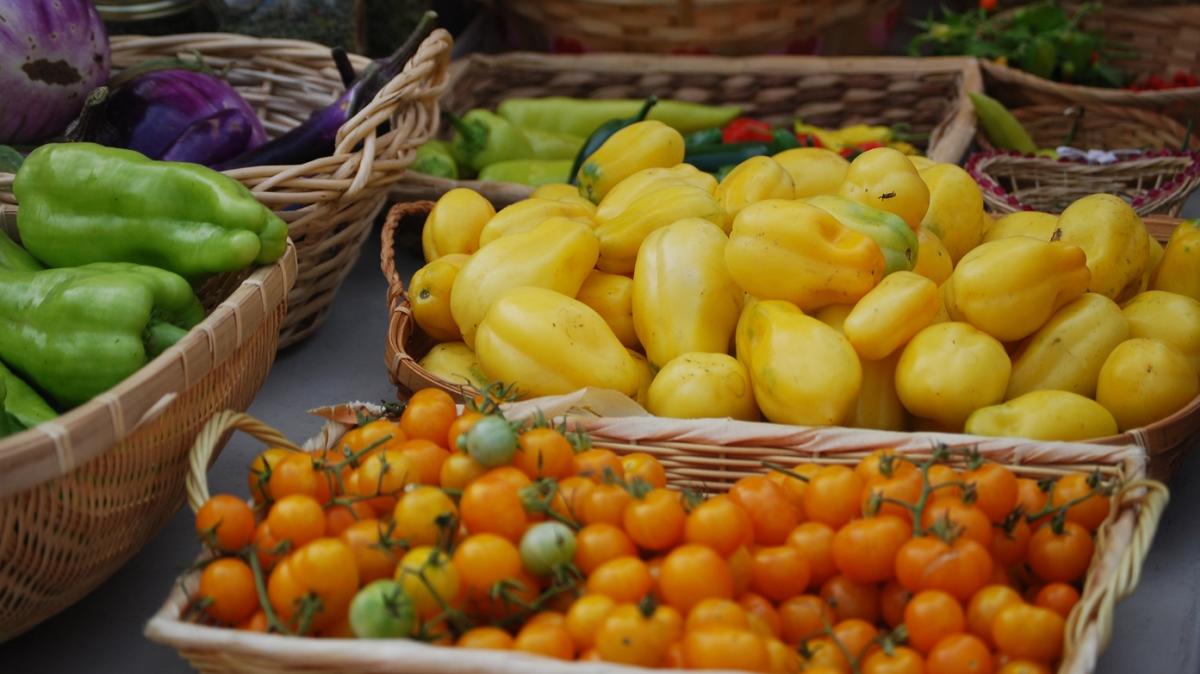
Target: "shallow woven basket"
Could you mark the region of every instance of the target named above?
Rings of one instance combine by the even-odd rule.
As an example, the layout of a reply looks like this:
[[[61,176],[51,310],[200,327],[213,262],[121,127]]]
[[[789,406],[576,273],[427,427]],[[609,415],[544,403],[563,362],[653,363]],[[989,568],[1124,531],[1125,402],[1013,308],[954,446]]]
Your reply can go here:
[[[593,445],[620,453],[643,452],[653,454],[664,464],[670,484],[709,493],[724,491],[742,476],[765,472],[764,461],[790,466],[805,462],[854,465],[874,449],[891,447],[905,454],[925,457],[936,440],[953,447],[975,447],[987,458],[1010,466],[1018,475],[1039,478],[1097,470],[1119,478],[1124,484],[1113,497],[1109,518],[1098,530],[1095,551],[1080,600],[1068,618],[1064,654],[1059,674],[1090,673],[1111,636],[1115,604],[1134,590],[1168,496],[1163,484],[1144,479],[1145,455],[1136,447],[1037,442],[943,434],[905,434],[832,428],[820,429],[726,420],[675,420],[641,416],[594,416],[625,411],[621,393],[586,390],[565,396],[539,399],[508,406],[509,419],[527,419],[539,411],[553,419],[567,413],[575,426],[591,432]],[[144,630],[149,639],[175,647],[196,669],[207,674],[280,674],[298,671],[323,674],[457,674],[476,671],[497,674],[616,674],[646,670],[598,662],[569,664],[519,653],[437,647],[408,640],[357,640],[284,637],[199,625],[179,620],[199,579],[194,571],[178,583]],[[188,490],[189,503],[196,510],[208,496],[205,474],[213,446],[231,430],[241,430],[270,445],[280,445],[280,434],[245,414],[220,413],[206,425],[193,449]],[[347,405],[323,410],[333,420],[303,446],[308,449],[332,447],[354,421],[357,406]]]
[[[1039,148],[1053,148],[1064,144],[1074,128],[1070,146],[1085,149],[1175,149],[1200,150],[1200,135],[1194,132],[1189,135],[1187,127],[1170,117],[1152,111],[1124,106],[1043,104],[1012,109],[1012,113],[1027,131]],[[981,128],[977,128],[975,139],[980,148],[986,151],[997,150]]]
[[[1077,199],[1096,193],[1112,193],[1126,198],[1139,215],[1161,214],[1178,215],[1188,197],[1200,184],[1200,151],[1153,150],[1130,158],[1122,158],[1112,164],[1090,164],[1082,161],[1023,155],[1012,152],[997,151],[976,153],[968,159],[965,168],[979,184],[988,210],[999,213],[1008,213],[1026,210],[1060,212]]]
[[[289,234],[296,246],[299,272],[288,300],[289,309],[280,338],[280,348],[304,339],[323,322],[336,292],[357,259],[360,250],[386,200],[387,188],[398,181],[414,158],[416,148],[436,133],[439,115],[437,99],[445,85],[452,40],[447,32],[439,29],[426,39],[404,70],[378,93],[375,99],[339,130],[334,154],[301,165],[249,167],[225,172],[251,189],[257,198],[288,222]],[[272,138],[296,126],[341,95],[344,89],[327,47],[304,41],[263,39],[231,34],[186,34],[161,37],[113,36],[112,45],[113,67],[129,67],[152,59],[200,55],[213,68],[231,67],[226,78],[255,110]],[[370,62],[363,56],[350,57],[359,72]]]
[[[246,409],[265,380],[274,359],[287,296],[296,279],[296,249],[290,243],[284,256],[271,266],[214,280],[199,291],[209,316],[181,340],[117,386],[56,419],[0,441],[0,642],[7,641],[74,603],[104,581],[147,543],[173,516],[182,502],[187,453],[205,419],[220,409]],[[13,219],[13,207],[0,205],[0,224]]]
[[[467,383],[447,381],[422,367],[418,361],[437,343],[423,332],[412,317],[411,308],[397,269],[396,256],[403,253],[399,238],[416,232],[417,238],[433,202],[426,201],[397,204],[390,209],[382,231],[381,267],[388,284],[388,301],[390,309],[385,359],[390,379],[401,397],[423,388],[434,387],[448,392],[462,403],[476,395],[478,391]],[[1150,425],[1113,436],[1091,440],[1097,444],[1118,445],[1137,445],[1149,455],[1149,474],[1159,480],[1168,477],[1200,431],[1200,395],[1179,411]],[[1167,242],[1180,220],[1163,216],[1154,216],[1144,220],[1150,234],[1163,243]]]
[[[934,160],[957,163],[964,157],[975,131],[975,115],[966,92],[981,92],[981,75],[973,58],[867,58],[769,57],[740,58],[628,55],[551,56],[527,53],[514,53],[497,56],[473,55],[451,66],[451,82],[442,101],[444,108],[459,114],[476,107],[495,109],[499,102],[512,97],[644,98],[652,94],[660,98],[742,106],[743,114],[774,123],[790,125],[797,116],[812,124],[835,127],[859,122],[889,125],[907,123],[913,132],[931,134],[922,149]],[[500,206],[529,196],[532,188],[509,183],[455,181],[409,173],[392,193],[397,201],[435,198],[457,186],[476,188]]]
[[[1200,37],[1200,5],[1180,5],[1176,6],[1136,7],[1106,6],[1084,22],[1085,27],[1100,30],[1114,43],[1132,52],[1132,58],[1115,61],[1113,65],[1137,79],[1154,74],[1166,77],[1178,71],[1200,73],[1200,51],[1194,47]],[[1037,103],[1069,103],[1121,105],[1156,110],[1183,120],[1200,115],[1200,86],[1168,90],[1139,92],[1116,89],[1065,84],[1038,77],[1015,68],[985,60],[982,64],[989,91],[1010,105]]]

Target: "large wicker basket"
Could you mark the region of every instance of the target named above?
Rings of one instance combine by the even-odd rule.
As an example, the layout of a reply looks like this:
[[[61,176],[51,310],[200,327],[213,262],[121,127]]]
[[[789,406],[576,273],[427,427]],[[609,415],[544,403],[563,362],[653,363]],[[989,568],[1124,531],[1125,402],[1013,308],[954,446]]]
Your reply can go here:
[[[401,397],[425,387],[435,387],[446,391],[460,401],[468,400],[479,392],[465,382],[450,382],[421,367],[419,361],[435,343],[415,322],[396,264],[397,254],[403,254],[398,246],[398,237],[414,231],[418,233],[433,202],[425,201],[397,204],[390,210],[382,231],[381,267],[388,284],[389,319],[385,360],[390,378]],[[1168,417],[1147,426],[1113,436],[1091,440],[1100,444],[1120,445],[1133,444],[1143,448],[1150,458],[1149,474],[1157,479],[1169,476],[1180,458],[1193,442],[1193,436],[1200,432],[1200,396],[1196,396],[1187,406]],[[1173,218],[1157,216],[1144,219],[1148,230],[1158,240],[1165,243],[1180,221]]]
[[[275,356],[280,327],[287,308],[286,298],[296,280],[296,249],[290,243],[285,256],[273,265],[208,284],[199,293],[209,316],[176,344],[119,385],[53,421],[0,441],[0,642],[7,641],[74,603],[104,581],[147,543],[173,517],[183,499],[187,451],[204,421],[217,410],[247,408],[266,378]],[[13,207],[0,205],[0,226],[13,215]]]
[[[1011,466],[1020,475],[1039,478],[1097,470],[1122,480],[1108,519],[1098,531],[1096,549],[1079,602],[1069,617],[1060,674],[1090,673],[1111,636],[1115,603],[1134,590],[1168,496],[1165,486],[1143,479],[1145,456],[1137,447],[1038,442],[953,435],[919,435],[843,429],[819,429],[725,420],[682,421],[641,416],[602,418],[593,414],[624,410],[620,393],[587,390],[566,396],[534,400],[508,407],[507,416],[518,420],[543,411],[550,419],[569,413],[573,424],[592,433],[593,444],[619,453],[650,452],[664,464],[670,484],[709,493],[725,490],[740,477],[765,471],[764,461],[792,467],[800,463],[854,464],[875,448],[890,447],[909,455],[926,456],[934,442],[978,449],[985,457]],[[179,619],[198,583],[194,571],[177,584],[145,629],[149,639],[172,646],[204,674],[281,674],[301,670],[315,674],[455,674],[486,671],[492,674],[618,674],[643,670],[599,662],[569,664],[519,653],[443,648],[406,640],[360,640],[294,638],[198,625]],[[220,414],[213,418],[197,440],[193,453],[188,502],[197,509],[208,496],[204,474],[213,444],[233,429],[243,430],[267,444],[279,444],[279,434],[246,415]],[[305,444],[305,449],[332,447],[349,426],[334,420]],[[329,410],[332,417],[353,425],[354,407],[346,406]]]
[[[280,348],[304,339],[323,322],[335,294],[352,267],[386,200],[388,187],[400,180],[419,146],[436,132],[439,114],[437,100],[445,84],[452,40],[447,32],[440,29],[427,38],[403,72],[386,85],[368,105],[340,129],[334,154],[301,165],[248,167],[227,172],[241,182],[288,223],[289,235],[297,247],[298,275],[288,300],[289,309],[280,338]],[[231,34],[187,34],[158,37],[115,36],[111,41],[114,67],[127,67],[156,58],[200,55],[215,68],[229,67],[228,81],[243,95],[263,121],[269,135],[276,136],[297,125],[341,95],[344,89],[327,47],[303,41],[263,39]],[[370,62],[363,56],[350,57],[359,72]]]
[[[1187,127],[1170,117],[1148,110],[1123,106],[1091,104],[1087,105],[1066,105],[1061,103],[1024,106],[1010,111],[1027,131],[1039,148],[1053,148],[1065,144],[1070,136],[1070,146],[1086,149],[1183,149],[1200,150],[1200,135],[1194,132],[1189,134]],[[977,128],[975,140],[981,149],[988,151],[997,149],[981,128]]]
[[[740,105],[744,114],[775,123],[790,124],[797,116],[812,124],[837,127],[858,122],[889,125],[907,123],[913,132],[930,134],[922,149],[937,161],[958,162],[965,155],[975,131],[975,116],[966,92],[981,92],[981,77],[975,60],[958,58],[865,58],[771,57],[739,58],[625,55],[551,56],[514,52],[499,56],[473,55],[452,65],[451,82],[442,101],[444,108],[459,114],[476,107],[495,108],[500,101],[512,97],[569,96],[583,98],[643,98],[649,95],[704,103]],[[396,200],[431,199],[457,186],[467,186],[483,193],[499,205],[527,197],[532,189],[518,184],[470,181],[454,181],[409,173],[392,193]]]

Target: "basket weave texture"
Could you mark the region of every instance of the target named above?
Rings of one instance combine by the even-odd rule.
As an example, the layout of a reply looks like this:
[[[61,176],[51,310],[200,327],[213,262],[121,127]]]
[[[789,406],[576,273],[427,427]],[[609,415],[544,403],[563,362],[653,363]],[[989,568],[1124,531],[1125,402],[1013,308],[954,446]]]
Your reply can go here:
[[[540,411],[552,419],[567,415],[574,425],[591,433],[593,446],[609,448],[619,454],[646,451],[662,461],[670,484],[709,493],[723,491],[742,476],[765,472],[764,461],[790,466],[805,462],[854,465],[874,449],[889,447],[910,456],[926,458],[934,441],[954,447],[975,447],[987,459],[1010,465],[1018,475],[1040,478],[1098,470],[1123,481],[1106,521],[1097,532],[1096,548],[1080,600],[1068,619],[1064,655],[1058,674],[1081,674],[1092,671],[1111,634],[1116,602],[1134,590],[1168,496],[1165,486],[1143,478],[1145,455],[1138,448],[1039,442],[940,434],[919,435],[831,428],[819,429],[726,420],[675,420],[641,416],[606,416],[628,410],[628,399],[616,392],[588,390],[510,405],[505,414],[511,419],[526,419]],[[147,637],[175,648],[204,674],[280,674],[301,670],[317,674],[453,674],[483,672],[498,674],[616,674],[646,670],[598,662],[568,664],[518,653],[436,647],[407,640],[360,641],[281,637],[199,625],[179,620],[198,581],[194,571],[176,586],[146,628]],[[268,444],[278,444],[278,433],[245,415],[219,414],[209,422],[193,447],[193,468],[200,470],[189,481],[189,503],[197,509],[209,495],[204,474],[210,446],[233,429],[240,429]],[[305,449],[332,447],[353,422],[355,411],[369,406],[345,405],[318,411],[334,419],[304,445]]]
[[[1086,149],[1183,149],[1200,150],[1200,137],[1195,132],[1189,136],[1186,126],[1170,117],[1144,109],[1109,105],[1085,105],[1042,104],[1018,108],[1010,111],[1028,132],[1039,149],[1062,146],[1074,128],[1071,146]],[[988,151],[997,149],[981,129],[977,129],[975,140],[981,149]],[[1188,142],[1184,148],[1185,138]]]
[[[217,410],[247,408],[265,379],[274,359],[287,296],[296,278],[296,249],[290,243],[285,256],[273,265],[206,285],[199,293],[209,316],[176,344],[119,385],[57,419],[0,441],[0,642],[7,641],[74,603],[104,581],[147,543],[176,512],[183,499],[188,450],[204,421]],[[0,205],[0,215],[9,216],[9,207]]]
[[[388,187],[399,181],[415,156],[415,149],[436,133],[439,114],[437,101],[445,85],[452,41],[448,32],[439,29],[427,38],[401,73],[386,85],[365,108],[339,129],[334,154],[301,165],[248,167],[225,172],[251,189],[257,198],[288,223],[289,235],[296,246],[299,270],[280,340],[281,348],[306,338],[324,321],[335,293],[357,260],[361,247],[386,201]],[[327,47],[315,43],[213,33],[155,37],[113,36],[112,59],[115,67],[129,67],[155,58],[200,56],[215,69],[229,67],[227,79],[257,112],[270,136],[277,136],[296,126],[340,96],[344,89]],[[350,57],[359,72],[370,62],[365,57]]]
[[[456,62],[451,69],[451,82],[442,101],[444,108],[459,114],[477,107],[493,109],[503,100],[515,97],[644,98],[652,94],[665,99],[741,106],[745,115],[773,123],[790,125],[796,117],[819,126],[836,127],[856,123],[891,125],[907,123],[913,132],[931,134],[922,149],[936,161],[957,162],[965,155],[975,131],[975,115],[966,92],[981,92],[981,78],[976,61],[962,58],[872,58],[761,57],[741,58],[622,55],[551,56],[528,53],[514,53],[497,56],[474,55]],[[472,187],[501,206],[529,196],[531,188],[507,183],[447,180],[410,173],[392,193],[397,200],[432,199],[457,186]]]

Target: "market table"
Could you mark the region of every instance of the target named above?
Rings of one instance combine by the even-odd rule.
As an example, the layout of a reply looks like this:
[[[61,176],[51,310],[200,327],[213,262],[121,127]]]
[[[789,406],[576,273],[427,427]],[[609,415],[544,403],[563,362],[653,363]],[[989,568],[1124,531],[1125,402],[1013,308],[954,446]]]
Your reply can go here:
[[[177,574],[192,561],[197,552],[190,511],[183,509],[157,538],[110,580],[78,604],[13,641],[0,646],[0,674],[22,674],[138,672],[161,674],[182,674],[193,670],[171,649],[148,641],[141,635],[144,624],[160,606]],[[379,239],[373,235],[338,296],[329,320],[312,338],[281,353],[249,413],[278,428],[297,442],[317,432],[323,421],[304,412],[324,404],[355,400],[375,401],[396,398],[383,362],[387,318],[385,282],[379,269]],[[1149,663],[1161,674],[1200,672],[1200,562],[1200,536],[1195,535],[1194,513],[1200,511],[1200,453],[1193,453],[1181,465],[1172,484],[1172,500],[1161,525],[1136,594],[1118,606],[1114,640],[1103,657],[1098,672],[1114,674],[1142,670]],[[245,468],[261,446],[243,435],[234,436],[209,474],[212,492],[245,493]],[[419,265],[418,257],[411,254],[397,261],[406,280]],[[1199,212],[1194,202],[1187,212]]]

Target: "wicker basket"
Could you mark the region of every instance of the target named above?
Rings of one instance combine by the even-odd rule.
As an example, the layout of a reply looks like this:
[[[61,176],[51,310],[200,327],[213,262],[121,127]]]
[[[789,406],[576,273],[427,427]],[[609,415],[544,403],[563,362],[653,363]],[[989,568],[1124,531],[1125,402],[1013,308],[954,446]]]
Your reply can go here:
[[[1092,671],[1111,635],[1115,603],[1134,590],[1168,496],[1164,485],[1143,479],[1145,456],[1138,448],[1024,441],[951,435],[922,435],[836,429],[818,429],[724,420],[691,421],[638,417],[607,417],[571,414],[574,424],[591,432],[594,445],[620,453],[648,452],[664,463],[670,484],[710,493],[725,490],[740,477],[764,471],[763,461],[792,466],[808,461],[826,464],[854,464],[875,448],[890,447],[907,454],[926,457],[934,440],[956,447],[975,447],[987,458],[1010,465],[1017,474],[1039,478],[1098,470],[1121,479],[1124,485],[1114,497],[1110,517],[1098,531],[1096,549],[1080,601],[1068,619],[1064,657],[1059,674],[1081,674]],[[467,671],[495,674],[618,674],[643,670],[597,662],[568,664],[518,653],[442,648],[405,640],[358,641],[284,637],[198,625],[179,620],[198,581],[194,572],[177,584],[145,630],[149,639],[172,646],[198,670],[210,674],[280,674],[301,670],[315,674],[460,674]],[[279,434],[244,414],[219,414],[204,428],[193,450],[188,502],[197,509],[209,495],[204,474],[214,445],[234,429],[242,430],[268,444],[279,444]],[[587,390],[571,395],[516,404],[508,409],[509,418],[526,418],[541,410],[550,418],[584,409],[601,412],[621,409],[620,393]],[[304,446],[308,449],[332,447],[348,426],[333,420]],[[353,423],[353,406],[330,409],[332,416]]]
[[[387,188],[401,178],[419,146],[436,132],[439,114],[437,100],[445,84],[452,38],[440,29],[427,38],[403,72],[386,85],[368,105],[339,130],[335,154],[300,165],[251,167],[226,172],[248,187],[286,222],[297,250],[298,272],[280,340],[281,348],[304,339],[324,321],[335,293],[352,267],[387,198]],[[227,79],[255,109],[271,137],[287,131],[339,96],[344,89],[327,47],[302,41],[262,39],[230,34],[185,34],[160,37],[115,36],[112,40],[112,58],[115,67],[128,67],[151,59],[199,54],[213,67],[231,66]],[[351,61],[360,72],[370,60],[355,55]]]
[[[1053,148],[1064,144],[1071,135],[1071,146],[1086,149],[1175,149],[1200,150],[1200,135],[1194,132],[1189,135],[1187,127],[1170,117],[1147,110],[1122,106],[1044,104],[1017,108],[1010,111],[1027,131],[1039,148]],[[981,149],[991,151],[996,149],[982,129],[977,128],[975,139]]]
[[[174,515],[182,501],[187,451],[204,421],[218,409],[246,409],[265,380],[274,359],[287,296],[296,280],[297,254],[292,244],[279,262],[248,274],[228,275],[204,286],[199,294],[209,316],[180,341],[117,386],[55,420],[0,441],[0,555],[0,642],[7,641],[74,603],[104,581],[147,543]],[[0,226],[12,218],[14,207],[0,205]]]
[[[398,252],[397,238],[408,232],[419,232],[433,203],[427,201],[397,204],[390,210],[382,231],[381,267],[388,284],[389,318],[385,360],[390,378],[401,397],[422,388],[433,387],[445,390],[461,402],[477,395],[477,390],[465,383],[451,382],[441,378],[422,367],[418,362],[436,342],[424,334],[413,318],[395,260]],[[1134,444],[1144,449],[1150,458],[1149,475],[1160,479],[1169,476],[1196,434],[1200,432],[1200,396],[1196,396],[1187,406],[1168,417],[1145,427],[1091,441],[1101,444],[1121,445]],[[1163,243],[1167,241],[1180,220],[1160,216],[1147,218],[1145,222],[1150,234]]]
[[[966,93],[981,91],[981,77],[974,59],[950,58],[857,58],[767,57],[742,58],[611,55],[559,56],[517,53],[498,56],[474,55],[453,64],[443,107],[459,114],[476,107],[495,108],[500,101],[512,97],[570,96],[584,98],[642,98],[649,95],[704,103],[740,105],[746,115],[789,125],[796,116],[816,125],[833,126],[862,122],[889,125],[907,122],[914,132],[931,134],[925,152],[937,161],[958,162],[964,157],[975,131],[975,114]],[[521,185],[448,180],[409,173],[393,192],[395,200],[434,199],[455,186],[472,187],[500,205],[527,197],[532,189]]]

